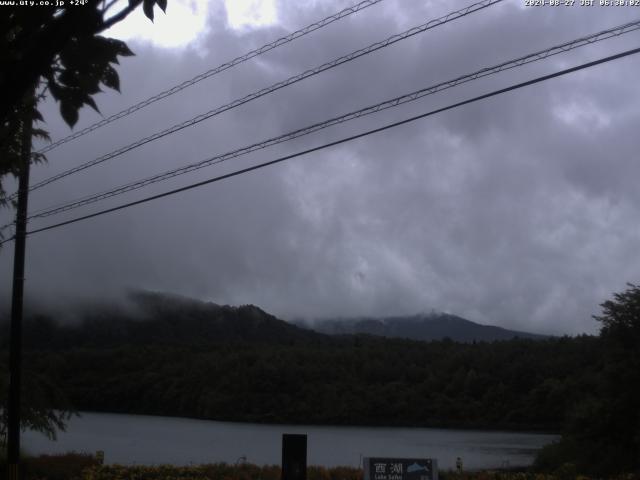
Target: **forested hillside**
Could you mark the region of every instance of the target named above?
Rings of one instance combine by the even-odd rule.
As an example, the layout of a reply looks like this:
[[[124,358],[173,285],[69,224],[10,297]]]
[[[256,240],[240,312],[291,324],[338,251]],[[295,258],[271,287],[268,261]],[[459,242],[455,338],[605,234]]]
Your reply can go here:
[[[27,367],[55,379],[77,409],[84,410],[184,416],[223,420],[296,423],[473,427],[559,430],[565,416],[585,393],[593,389],[599,365],[597,339],[585,338],[538,341],[515,341],[473,345],[444,342],[425,343],[397,340],[352,337],[320,342],[291,340],[288,344],[234,342],[201,344],[197,346],[124,345],[120,347],[30,351],[26,360]]]
[[[51,312],[41,309],[33,309],[25,320],[24,335],[24,344],[27,348],[55,350],[79,347],[91,347],[102,348],[126,345],[146,345],[181,344],[190,345],[232,341],[274,343],[314,338],[319,339],[322,335],[287,323],[252,305],[236,307],[219,305],[174,295],[135,291],[129,294],[126,300],[119,303],[93,303],[72,305],[64,312]],[[8,320],[0,321],[0,348],[6,348],[8,337]]]
[[[26,368],[54,381],[76,409],[101,411],[184,416],[223,420],[266,422],[471,427],[560,430],[566,413],[597,383],[600,361],[598,338],[590,337],[503,341],[461,344],[450,341],[422,342],[362,335],[327,336],[290,325],[253,306],[230,307],[159,294],[136,293],[128,307],[104,306],[74,313],[77,319],[32,315],[25,323]]]

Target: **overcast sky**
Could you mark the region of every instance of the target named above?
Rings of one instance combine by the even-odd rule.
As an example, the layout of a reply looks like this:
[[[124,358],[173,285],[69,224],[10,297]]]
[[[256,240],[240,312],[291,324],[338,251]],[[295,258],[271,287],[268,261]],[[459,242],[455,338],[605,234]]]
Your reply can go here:
[[[411,314],[433,310],[450,312],[474,321],[541,333],[596,333],[598,325],[590,316],[600,312],[599,304],[630,282],[640,282],[640,204],[638,143],[640,119],[640,56],[634,56],[496,97],[258,171],[150,203],[28,237],[26,295],[44,300],[116,295],[127,287],[173,292],[223,304],[255,304],[282,318]],[[215,155],[550,46],[639,18],[640,7],[559,7],[525,7],[524,0],[506,1],[291,86],[32,193],[31,212]],[[109,91],[95,99],[106,116],[352,4],[352,0],[254,0],[246,9],[240,1],[169,0],[166,18],[160,13],[154,25],[140,15],[121,24],[112,34],[125,39],[137,55],[120,61],[121,94]],[[465,1],[388,0],[207,80],[139,112],[48,153],[49,163],[32,169],[32,183],[376,41],[472,3]],[[65,214],[31,223],[35,228],[163,191],[308,148],[567,67],[640,46],[640,33],[635,32],[427,97],[413,103],[332,128]],[[52,139],[70,134],[53,101],[42,107]],[[5,245],[0,252],[2,290],[9,296],[13,247]],[[82,110],[76,130],[103,118],[92,110]],[[0,220],[11,220],[5,209]]]

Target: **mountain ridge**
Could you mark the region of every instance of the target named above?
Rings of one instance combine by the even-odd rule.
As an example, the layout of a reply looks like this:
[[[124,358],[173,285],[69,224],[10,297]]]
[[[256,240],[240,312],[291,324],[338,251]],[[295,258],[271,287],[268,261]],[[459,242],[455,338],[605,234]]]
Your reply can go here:
[[[507,329],[493,325],[485,325],[474,322],[459,316],[441,312],[432,312],[408,316],[337,318],[321,319],[310,322],[298,322],[297,324],[321,333],[332,335],[344,335],[365,334],[391,338],[399,338],[423,341],[439,341],[447,338],[459,342],[468,343],[476,341],[499,341],[510,340],[514,338],[529,339],[544,339],[550,336],[534,333]]]
[[[284,321],[253,305],[232,306],[215,304],[177,295],[144,291],[129,292],[126,303],[112,304],[100,302],[71,306],[64,312],[48,312],[42,309],[32,311],[24,317],[24,341],[27,348],[61,349],[80,346],[106,348],[124,345],[175,345],[243,342],[248,343],[260,342],[277,344],[323,339],[325,335],[304,329]],[[0,327],[0,347],[6,347],[9,322],[5,320]]]
[[[533,333],[510,330],[495,326],[479,324],[455,315],[435,312],[404,316],[320,319],[312,323],[299,321],[285,321],[253,305],[229,306],[199,300],[175,294],[136,290],[130,291],[124,302],[95,301],[70,304],[62,311],[33,308],[25,317],[25,346],[32,348],[61,349],[75,346],[110,347],[122,345],[183,344],[201,344],[227,342],[239,342],[284,344],[299,342],[323,342],[339,336],[364,335],[420,341],[439,341],[447,339],[462,343],[504,341],[515,338],[540,340],[550,337]],[[8,324],[6,320],[0,324],[0,347],[6,346],[8,339]]]

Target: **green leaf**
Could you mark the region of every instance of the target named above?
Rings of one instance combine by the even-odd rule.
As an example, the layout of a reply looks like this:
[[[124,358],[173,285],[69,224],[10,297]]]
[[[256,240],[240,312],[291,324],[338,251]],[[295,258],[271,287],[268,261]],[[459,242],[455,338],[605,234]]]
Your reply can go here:
[[[97,112],[100,113],[99,109],[93,98],[91,96],[87,95],[84,99],[84,103],[89,105],[91,107]]]
[[[62,96],[63,95],[61,86],[57,84],[57,83],[54,79],[50,79],[48,83],[48,87],[51,92],[52,95],[55,100],[60,100]]]
[[[154,14],[153,9],[156,0],[144,0],[143,3],[143,10],[145,15],[153,22],[154,18]]]
[[[135,53],[130,50],[127,44],[123,41],[111,38],[107,38],[106,40],[114,49],[117,55],[124,56],[135,56]]]
[[[37,152],[32,152],[31,157],[31,159],[32,163],[36,164],[41,163],[45,163],[47,162],[47,158],[44,154]]]
[[[74,63],[74,66],[79,66],[88,65],[92,63],[106,63],[114,61],[119,53],[122,49],[122,42],[110,39],[101,36],[97,36],[88,40],[79,47],[80,59]]]
[[[119,77],[117,72],[114,68],[107,64],[103,73],[101,80],[104,85],[119,92],[120,92],[120,86]]]
[[[66,123],[72,128],[77,123],[78,117],[78,109],[72,102],[65,100],[61,101],[60,110],[61,115]]]
[[[51,141],[51,139],[48,132],[42,129],[37,128],[33,128],[32,131],[32,135],[35,137],[50,141]]]
[[[68,87],[76,88],[80,86],[79,81],[79,76],[69,69],[67,68],[58,76],[58,80],[63,84]]]
[[[42,114],[36,109],[34,109],[33,114],[34,120],[41,121],[39,122],[44,122],[44,120]]]
[[[92,44],[94,39],[88,38],[85,43],[79,42],[77,38],[72,38],[62,50],[60,51],[59,56],[60,63],[65,66],[76,65],[82,62],[83,56],[83,48],[90,49],[92,48],[85,44],[89,43]]]

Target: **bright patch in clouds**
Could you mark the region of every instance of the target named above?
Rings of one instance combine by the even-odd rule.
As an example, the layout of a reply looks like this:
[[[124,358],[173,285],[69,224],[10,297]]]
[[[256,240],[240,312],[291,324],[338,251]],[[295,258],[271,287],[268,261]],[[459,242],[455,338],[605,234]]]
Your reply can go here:
[[[235,29],[240,29],[261,27],[271,25],[277,21],[277,12],[275,0],[225,0],[225,6],[227,13],[228,24]]]
[[[587,99],[581,99],[578,101],[571,101],[560,105],[554,108],[553,113],[561,120],[565,123],[575,128],[579,128],[589,130],[595,128],[603,128],[608,127],[611,123],[611,119],[606,113],[602,111],[591,101]]]
[[[148,42],[163,48],[173,48],[184,47],[194,42],[201,36],[207,32],[207,19],[210,2],[201,0],[169,0],[165,15],[158,7],[154,7],[154,22],[150,21],[143,13],[142,8],[138,8],[124,20],[107,31],[110,36],[126,41],[133,40]],[[111,11],[116,12],[127,5],[127,1],[121,1]]]

